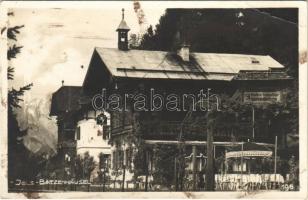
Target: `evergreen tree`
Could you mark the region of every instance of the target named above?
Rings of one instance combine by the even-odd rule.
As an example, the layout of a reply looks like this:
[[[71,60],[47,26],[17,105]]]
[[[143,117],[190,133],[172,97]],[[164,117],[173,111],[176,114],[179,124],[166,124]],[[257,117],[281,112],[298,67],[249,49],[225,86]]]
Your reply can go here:
[[[15,110],[21,108],[20,104],[23,100],[22,98],[26,91],[30,90],[33,84],[31,83],[16,89],[13,87],[8,90],[8,182],[13,181],[17,179],[26,180],[34,180],[37,173],[42,164],[40,160],[25,147],[23,143],[23,137],[27,134],[27,130],[20,130],[16,116]],[[24,25],[19,26],[9,27],[7,30],[7,37],[9,41],[16,42],[17,40],[17,36],[20,32],[20,29],[24,27]],[[9,61],[17,56],[20,52],[23,47],[16,44],[12,44],[14,45],[9,46],[7,52],[7,58]],[[7,76],[8,80],[13,80],[14,76],[15,68],[9,65],[7,71]],[[5,33],[5,29],[1,29],[1,34]],[[8,15],[13,15],[13,13],[8,13]]]

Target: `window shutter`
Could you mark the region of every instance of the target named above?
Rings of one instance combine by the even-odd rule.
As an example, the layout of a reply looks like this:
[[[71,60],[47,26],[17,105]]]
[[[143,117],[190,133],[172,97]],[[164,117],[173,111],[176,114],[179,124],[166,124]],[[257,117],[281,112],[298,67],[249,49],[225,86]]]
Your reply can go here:
[[[77,128],[76,139],[79,140],[80,140],[80,127],[78,126]]]

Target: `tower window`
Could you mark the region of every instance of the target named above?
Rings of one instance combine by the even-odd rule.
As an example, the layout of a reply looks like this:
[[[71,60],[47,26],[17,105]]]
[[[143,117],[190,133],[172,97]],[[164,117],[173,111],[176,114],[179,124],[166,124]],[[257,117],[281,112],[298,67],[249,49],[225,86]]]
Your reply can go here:
[[[80,140],[80,127],[78,125],[76,132],[76,139],[79,140]]]

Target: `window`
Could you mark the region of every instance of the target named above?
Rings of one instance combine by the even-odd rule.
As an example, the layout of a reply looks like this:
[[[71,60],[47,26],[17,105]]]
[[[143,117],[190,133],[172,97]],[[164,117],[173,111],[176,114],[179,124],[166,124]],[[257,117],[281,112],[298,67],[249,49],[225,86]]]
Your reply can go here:
[[[117,150],[113,152],[113,169],[116,170],[121,169],[123,166],[124,153],[123,150]]]
[[[260,64],[260,61],[255,58],[256,57],[251,57],[251,63],[254,64]]]
[[[131,148],[127,148],[125,154],[126,152],[126,163],[125,164],[128,169],[131,169],[132,159],[132,155],[133,157],[132,153],[132,149]]]
[[[104,127],[103,125],[103,138],[104,140],[109,139],[110,126],[105,125]]]
[[[119,168],[123,168],[123,166],[124,162],[123,164],[124,158],[124,151],[123,150],[119,150],[118,153],[118,160],[117,167]]]
[[[101,152],[99,159],[99,168],[104,170],[106,172],[109,170],[110,166],[110,155],[106,154],[102,154]]]
[[[80,126],[78,126],[76,132],[76,139],[79,140],[80,140]]]
[[[115,171],[117,168],[116,163],[117,165],[117,153],[118,152],[114,151],[111,153],[113,154],[112,159],[112,165],[114,166],[112,166]]]
[[[114,111],[112,114],[111,119],[112,117],[112,128],[116,128],[120,127],[122,122],[121,119],[121,115],[120,111]]]

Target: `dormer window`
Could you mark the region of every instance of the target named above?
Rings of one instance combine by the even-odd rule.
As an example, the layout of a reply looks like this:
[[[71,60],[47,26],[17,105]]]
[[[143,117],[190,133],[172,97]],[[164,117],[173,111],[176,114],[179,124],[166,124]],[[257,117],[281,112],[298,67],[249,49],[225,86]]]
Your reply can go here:
[[[251,63],[254,64],[260,64],[260,61],[255,58],[256,57],[251,57]]]

